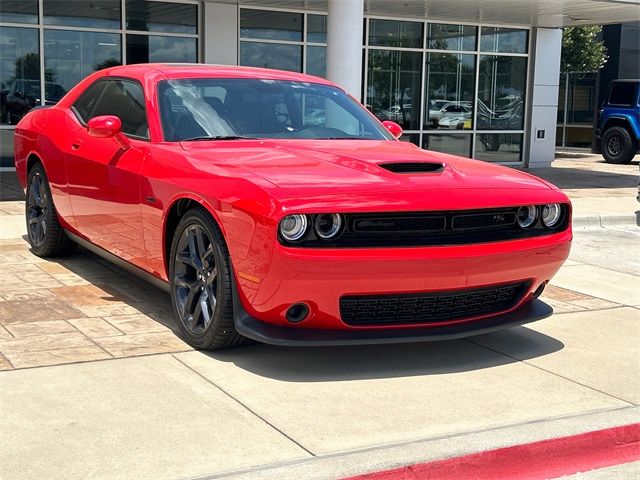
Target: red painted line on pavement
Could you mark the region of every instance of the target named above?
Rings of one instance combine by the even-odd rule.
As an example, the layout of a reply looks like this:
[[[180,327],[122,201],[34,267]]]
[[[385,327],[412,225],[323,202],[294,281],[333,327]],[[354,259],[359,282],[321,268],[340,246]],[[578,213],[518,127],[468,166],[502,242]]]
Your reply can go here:
[[[348,480],[453,480],[468,479],[499,480],[530,480],[554,478],[640,460],[640,423],[589,432],[581,434],[491,450],[449,459],[413,465],[391,470],[352,477]]]

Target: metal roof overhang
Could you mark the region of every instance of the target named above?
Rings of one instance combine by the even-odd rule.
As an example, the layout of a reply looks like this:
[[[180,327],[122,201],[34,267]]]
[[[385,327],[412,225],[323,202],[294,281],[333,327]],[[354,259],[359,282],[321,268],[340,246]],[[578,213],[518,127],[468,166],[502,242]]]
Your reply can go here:
[[[429,19],[434,20],[497,24],[505,24],[557,28],[578,25],[607,24],[640,21],[640,0],[364,0],[366,15]],[[327,12],[327,0],[207,0],[219,3],[239,4],[243,6],[305,10],[323,12]]]

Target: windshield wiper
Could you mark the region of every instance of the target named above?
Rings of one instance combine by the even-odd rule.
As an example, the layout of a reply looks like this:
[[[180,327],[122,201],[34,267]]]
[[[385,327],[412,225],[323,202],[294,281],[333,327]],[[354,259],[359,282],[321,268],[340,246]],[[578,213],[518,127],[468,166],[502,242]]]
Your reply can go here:
[[[239,136],[233,135],[227,136],[201,136],[184,139],[180,141],[215,141],[230,140],[251,139],[256,139],[252,137]]]

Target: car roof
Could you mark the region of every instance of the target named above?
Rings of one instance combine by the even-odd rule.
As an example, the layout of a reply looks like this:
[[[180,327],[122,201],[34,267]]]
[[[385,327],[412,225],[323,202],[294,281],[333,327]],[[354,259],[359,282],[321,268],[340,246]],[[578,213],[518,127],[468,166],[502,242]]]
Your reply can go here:
[[[129,76],[140,78],[155,75],[160,73],[169,79],[200,78],[247,78],[273,80],[285,80],[333,85],[332,83],[322,78],[295,72],[263,68],[193,63],[149,63],[110,67],[106,73],[111,76]]]

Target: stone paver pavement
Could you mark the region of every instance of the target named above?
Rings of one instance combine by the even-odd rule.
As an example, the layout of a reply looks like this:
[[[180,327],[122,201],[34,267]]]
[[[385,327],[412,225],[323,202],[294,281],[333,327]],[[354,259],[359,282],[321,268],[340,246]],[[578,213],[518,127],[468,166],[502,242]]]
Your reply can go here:
[[[88,252],[81,251],[67,258],[52,260],[40,259],[29,252],[26,242],[22,239],[0,240],[0,265],[4,266],[0,274],[0,369],[22,368],[152,354],[186,351],[191,349],[170,330],[174,326],[169,296]]]

